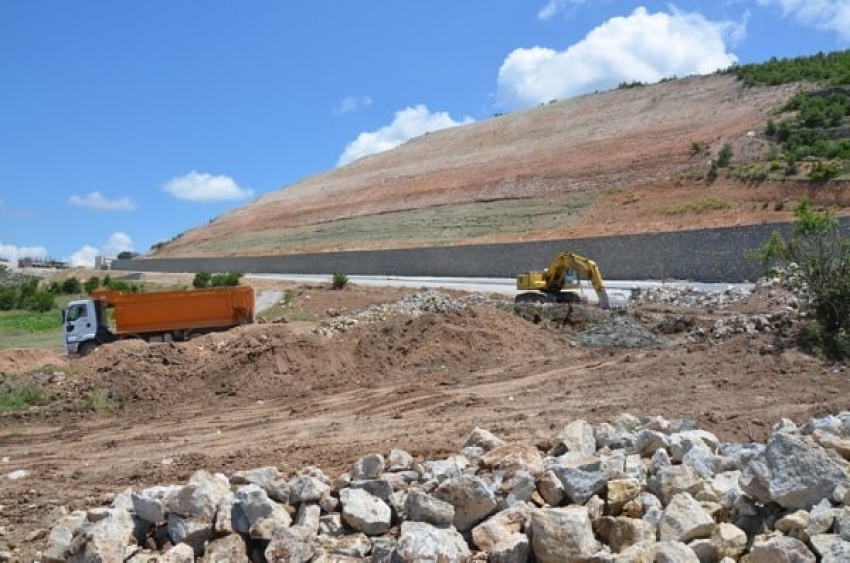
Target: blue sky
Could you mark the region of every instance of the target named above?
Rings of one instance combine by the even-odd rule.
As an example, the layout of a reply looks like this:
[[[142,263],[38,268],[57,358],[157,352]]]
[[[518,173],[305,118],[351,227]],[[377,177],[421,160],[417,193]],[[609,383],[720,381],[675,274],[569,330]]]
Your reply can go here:
[[[736,0],[657,2],[614,0],[175,0],[0,0],[0,257],[49,256],[88,266],[97,254],[112,256],[123,250],[140,252],[259,196],[366,155],[391,148],[425,132],[471,122],[635,80],[651,83],[665,77],[709,73],[726,66],[847,49],[850,44],[850,0]]]

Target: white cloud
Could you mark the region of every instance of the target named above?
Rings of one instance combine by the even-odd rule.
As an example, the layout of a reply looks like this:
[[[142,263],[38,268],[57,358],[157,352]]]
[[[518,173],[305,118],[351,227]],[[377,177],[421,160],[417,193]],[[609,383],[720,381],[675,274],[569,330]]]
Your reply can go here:
[[[362,107],[367,107],[372,105],[372,99],[368,96],[358,97],[352,96],[348,96],[340,101],[333,110],[333,114],[339,115],[355,111]]]
[[[232,178],[224,175],[213,176],[209,174],[192,171],[184,176],[175,178],[167,182],[163,188],[166,192],[179,199],[198,202],[208,202],[245,199],[251,197],[254,192],[250,189],[240,187]]]
[[[90,268],[94,267],[95,261],[95,257],[102,254],[97,248],[89,245],[85,245],[69,257],[67,261],[69,262],[71,267],[78,268]]]
[[[111,211],[120,210],[135,210],[136,204],[131,198],[127,197],[119,198],[114,200],[110,200],[105,197],[98,191],[94,191],[84,196],[72,195],[69,199],[70,204],[94,209]]]
[[[134,250],[134,244],[130,236],[122,232],[114,232],[102,246],[103,255],[108,256],[116,256],[121,252]]]
[[[564,12],[569,4],[583,4],[588,0],[549,0],[538,13],[538,18],[542,20],[546,20],[550,19],[559,13]]]
[[[431,113],[425,105],[420,104],[414,107],[408,107],[395,113],[392,123],[371,132],[363,132],[353,141],[347,145],[339,159],[338,166],[342,166],[362,157],[389,150],[398,146],[410,139],[431,132],[473,122],[473,118],[467,117],[463,118],[460,122],[453,120],[447,112],[439,112]]]
[[[547,20],[553,17],[559,12],[563,10],[568,0],[549,0],[545,6],[539,11],[538,16],[539,19]]]
[[[130,236],[122,232],[114,232],[99,248],[89,245],[85,245],[71,255],[67,260],[72,267],[94,267],[96,256],[116,257],[121,251],[134,251],[134,244]]]
[[[796,20],[802,24],[816,29],[835,32],[844,43],[850,41],[850,1],[846,0],[756,0],[760,6],[775,6],[781,9],[784,17],[789,17]]]
[[[18,259],[26,257],[37,258],[46,258],[48,255],[47,250],[44,246],[21,247],[14,245],[0,243],[0,258],[5,258],[11,265],[16,267]]]
[[[543,47],[519,48],[509,54],[499,70],[497,99],[500,105],[508,107],[525,107],[599,90],[611,89],[619,83],[637,81],[652,83],[666,77],[708,74],[736,63],[738,58],[726,50],[724,36],[732,40],[741,36],[741,26],[732,23],[709,21],[700,14],[675,11],[650,14],[643,8],[637,8],[631,15],[612,18],[591,31],[582,40],[563,51]]]

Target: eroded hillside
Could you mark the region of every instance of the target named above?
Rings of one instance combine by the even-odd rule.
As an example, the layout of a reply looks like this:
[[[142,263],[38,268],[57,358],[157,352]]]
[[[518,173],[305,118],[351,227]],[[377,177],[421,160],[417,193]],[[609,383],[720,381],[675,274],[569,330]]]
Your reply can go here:
[[[334,250],[494,242],[671,230],[713,225],[729,225],[790,219],[791,206],[785,204],[807,193],[805,184],[764,181],[753,185],[723,177],[709,185],[691,172],[705,169],[725,144],[732,145],[737,163],[764,157],[770,146],[761,136],[771,113],[801,87],[797,86],[745,87],[732,75],[714,75],[670,81],[650,86],[592,94],[421,136],[394,150],[367,157],[339,169],[302,180],[227,213],[208,224],[180,235],[156,253],[156,257],[273,254]],[[850,203],[847,185],[837,184],[828,197],[841,204]]]

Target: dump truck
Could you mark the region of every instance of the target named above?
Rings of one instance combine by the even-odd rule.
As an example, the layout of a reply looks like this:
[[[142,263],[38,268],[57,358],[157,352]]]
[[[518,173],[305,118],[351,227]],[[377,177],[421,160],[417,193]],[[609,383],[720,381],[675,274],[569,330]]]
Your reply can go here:
[[[516,289],[522,292],[515,297],[515,303],[576,303],[582,301],[583,291],[580,281],[580,274],[589,279],[597,295],[599,307],[610,308],[611,304],[608,293],[605,288],[601,272],[595,261],[580,255],[570,252],[561,252],[554,257],[547,268],[541,271],[531,271],[517,275]]]
[[[205,333],[225,330],[254,321],[254,293],[252,288],[247,286],[203,289],[174,290],[139,293],[101,289],[91,292],[90,299],[71,301],[63,310],[64,346],[67,353],[84,356],[101,345],[121,339],[134,338],[150,342],[186,341]]]

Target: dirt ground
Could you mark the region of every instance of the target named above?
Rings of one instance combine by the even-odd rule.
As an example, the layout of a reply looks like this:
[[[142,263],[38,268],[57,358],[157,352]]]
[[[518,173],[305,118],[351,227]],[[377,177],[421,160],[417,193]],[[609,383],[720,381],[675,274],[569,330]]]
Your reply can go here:
[[[9,351],[0,353],[0,371],[8,378],[34,378],[59,395],[52,407],[0,415],[0,551],[13,551],[24,562],[42,548],[58,507],[83,508],[103,505],[124,488],[183,482],[197,469],[230,472],[272,465],[289,474],[313,464],[332,476],[349,470],[359,456],[402,448],[422,460],[457,452],[463,436],[478,425],[506,440],[528,442],[545,449],[563,425],[576,418],[604,422],[623,412],[691,419],[728,441],[764,440],[772,424],[783,416],[797,421],[850,409],[850,371],[846,366],[825,364],[767,334],[695,339],[684,332],[659,331],[672,320],[688,317],[690,324],[710,328],[716,318],[739,313],[766,312],[772,302],[760,293],[727,309],[679,309],[664,305],[633,305],[628,314],[664,339],[663,346],[637,349],[589,348],[577,344],[576,334],[613,313],[576,308],[571,322],[534,322],[513,314],[511,307],[473,306],[454,312],[404,316],[384,315],[328,337],[313,333],[313,328],[376,303],[392,303],[415,290],[350,286],[339,292],[323,286],[294,288],[290,310],[316,319],[256,324],[178,344],[151,345],[129,341],[103,347],[84,359],[69,359],[50,351]],[[21,469],[30,473],[14,480],[8,475]]]

